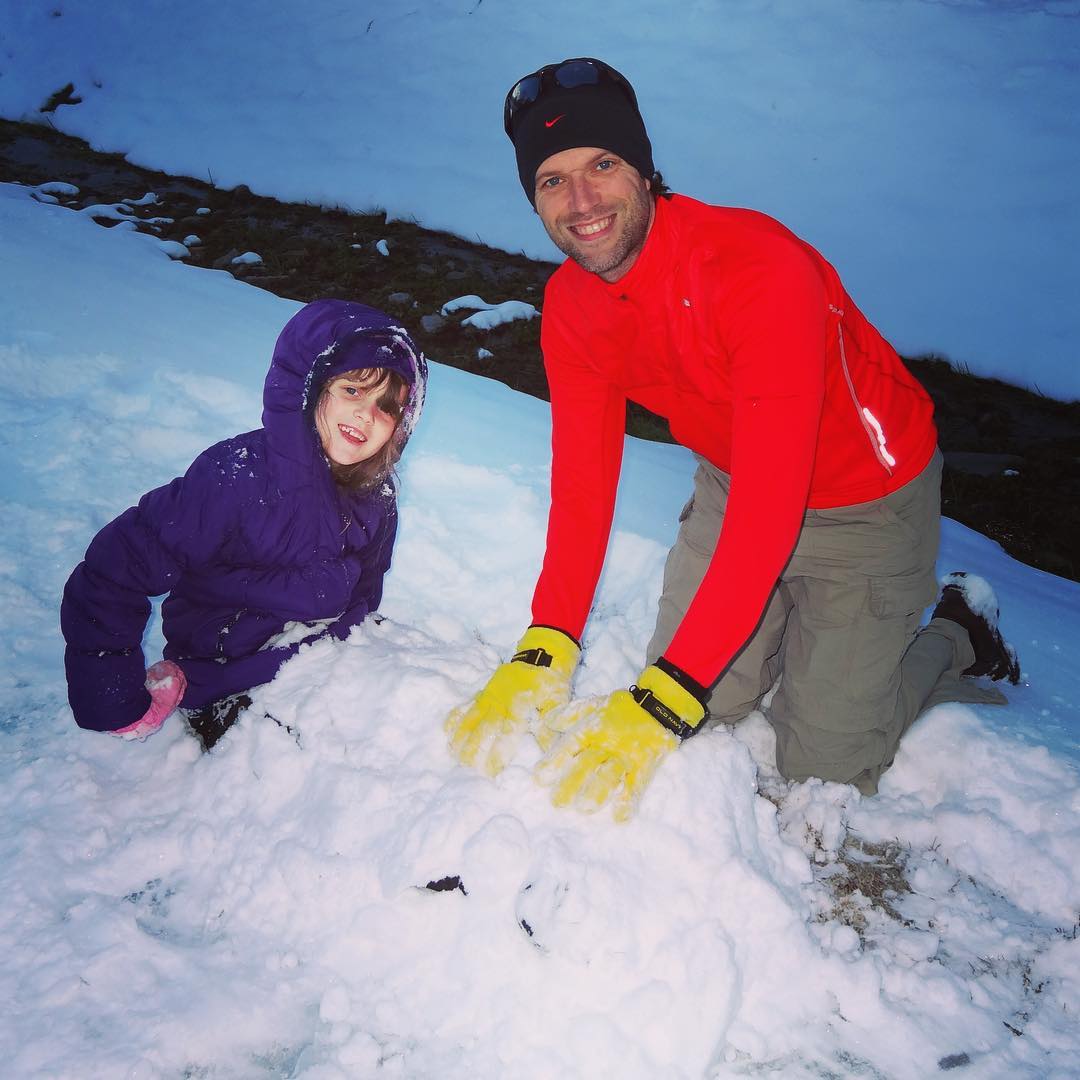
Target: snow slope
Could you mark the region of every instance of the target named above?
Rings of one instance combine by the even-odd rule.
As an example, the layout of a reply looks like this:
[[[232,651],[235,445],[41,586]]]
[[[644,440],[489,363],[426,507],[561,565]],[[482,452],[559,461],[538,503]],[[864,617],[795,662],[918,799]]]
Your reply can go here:
[[[781,219],[834,262],[858,304],[902,352],[942,352],[961,365],[1066,399],[1080,398],[1076,343],[1080,336],[1080,214],[1075,193],[1080,183],[1080,4],[1075,0],[697,0],[673,6],[643,0],[588,5],[571,0],[420,0],[412,4],[187,0],[181,7],[110,0],[0,0],[0,116],[31,117],[53,92],[72,82],[83,103],[59,107],[51,122],[143,164],[284,197],[388,212],[507,248],[552,258],[555,253],[521,194],[501,119],[502,96],[517,76],[567,56],[600,55],[625,72],[637,88],[661,169],[675,189],[708,201],[756,208]]]
[[[665,764],[628,825],[554,810],[531,778],[532,747],[495,782],[454,765],[445,747],[441,718],[479,686],[525,625],[545,525],[548,418],[544,404],[434,363],[427,411],[403,463],[402,530],[379,625],[365,624],[347,641],[306,648],[255,701],[294,732],[250,715],[204,756],[176,716],[143,745],[77,730],[66,707],[57,613],[61,586],[95,530],[150,488],[178,474],[201,447],[258,423],[261,382],[275,335],[296,306],[219,273],[172,263],[153,241],[32,200],[26,188],[0,184],[0,607],[5,612],[0,697],[0,1050],[8,1077],[412,1078],[895,1077],[1073,1077],[1080,1043],[1074,1019],[1080,1006],[1080,674],[1080,586],[1021,566],[979,535],[947,522],[941,569],[962,566],[992,579],[1025,671],[1006,708],[937,707],[914,727],[875,800],[838,785],[779,783],[764,717],[697,737]],[[579,693],[603,693],[633,677],[650,631],[663,560],[693,468],[683,449],[630,442],[613,548],[589,630]],[[912,892],[891,898],[901,922],[855,896],[838,904],[821,877],[837,871],[845,849],[872,864],[890,843],[904,849]],[[465,891],[423,888],[457,876]]]

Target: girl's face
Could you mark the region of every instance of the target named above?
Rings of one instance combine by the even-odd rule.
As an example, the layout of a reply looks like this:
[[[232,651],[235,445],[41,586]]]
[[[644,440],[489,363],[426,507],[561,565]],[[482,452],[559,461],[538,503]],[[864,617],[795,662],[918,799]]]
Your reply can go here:
[[[339,465],[350,466],[372,458],[383,448],[393,435],[397,424],[397,419],[380,409],[376,403],[384,390],[347,376],[342,376],[332,380],[321,395],[316,412],[316,425],[324,453],[330,460]]]

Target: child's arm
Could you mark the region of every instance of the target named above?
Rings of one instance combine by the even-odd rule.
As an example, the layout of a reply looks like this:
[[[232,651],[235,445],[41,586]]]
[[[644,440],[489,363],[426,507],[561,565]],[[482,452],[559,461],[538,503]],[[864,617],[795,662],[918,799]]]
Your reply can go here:
[[[382,597],[384,577],[390,566],[397,529],[397,517],[396,504],[391,503],[377,535],[369,546],[364,550],[360,574],[350,596],[348,604],[343,612],[327,630],[342,641],[346,638],[353,626],[359,625],[371,613],[377,610]]]
[[[151,492],[100,531],[65,586],[60,623],[67,646],[65,656],[69,700],[77,725],[91,730],[114,731],[137,723],[151,707],[141,643],[151,608],[148,598],[170,592],[188,562],[207,560],[220,543],[224,501],[221,497],[222,478],[216,466],[205,454],[195,461],[185,476]]]

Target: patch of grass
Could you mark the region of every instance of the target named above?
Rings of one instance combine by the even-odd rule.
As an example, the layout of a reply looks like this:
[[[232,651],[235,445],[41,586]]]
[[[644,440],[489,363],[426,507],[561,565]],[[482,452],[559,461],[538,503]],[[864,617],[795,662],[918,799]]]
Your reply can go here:
[[[867,910],[876,910],[892,920],[909,927],[911,923],[900,914],[893,903],[897,898],[912,891],[906,877],[907,849],[896,840],[885,843],[873,843],[848,833],[827,870],[819,879],[827,887],[834,898],[834,908],[818,916],[819,921],[837,921],[854,929],[864,941],[869,924]]]
[[[75,105],[81,103],[83,99],[75,93],[74,83],[70,82],[52,93],[46,101],[40,108],[40,113],[52,113],[62,105]]]

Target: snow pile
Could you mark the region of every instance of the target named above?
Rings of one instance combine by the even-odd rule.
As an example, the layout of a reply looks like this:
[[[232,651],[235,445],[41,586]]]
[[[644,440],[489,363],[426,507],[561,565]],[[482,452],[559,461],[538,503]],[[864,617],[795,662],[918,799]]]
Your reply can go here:
[[[460,310],[473,310],[477,313],[462,320],[462,325],[473,327],[480,330],[489,330],[501,325],[520,319],[527,321],[539,316],[540,312],[532,305],[522,301],[510,300],[495,304],[488,303],[478,296],[472,294],[449,301],[441,307],[440,314],[445,316]]]
[[[52,204],[59,204],[59,196],[73,196],[78,195],[80,190],[77,186],[63,182],[49,182],[36,186],[33,190],[33,197],[40,201]]]
[[[1076,1064],[1080,897],[1080,676],[1066,660],[1080,646],[1080,586],[1017,565],[985,539],[947,521],[942,568],[961,566],[992,579],[1026,676],[1004,709],[939,706],[912,730],[875,800],[836,784],[782,785],[763,716],[697,737],[665,763],[629,825],[554,810],[529,772],[539,753],[529,745],[495,782],[453,764],[444,746],[443,716],[477,689],[522,631],[543,547],[549,430],[546,405],[434,363],[426,412],[403,462],[402,530],[379,623],[302,649],[212,753],[203,756],[176,716],[148,742],[128,744],[74,728],[65,703],[57,614],[61,585],[95,530],[151,487],[173,477],[208,443],[257,423],[262,378],[278,331],[297,306],[222,275],[172,263],[151,247],[7,184],[0,187],[0,266],[6,267],[0,292],[0,464],[4,477],[0,601],[9,618],[0,691],[0,944],[1,1042],[11,1075],[171,1077],[544,1077],[927,1076],[962,1065],[974,1076],[1067,1077]],[[611,555],[588,633],[578,693],[602,693],[633,678],[651,629],[664,558],[694,466],[684,449],[630,442]],[[845,891],[837,883],[860,873],[892,885]]]

